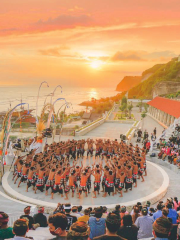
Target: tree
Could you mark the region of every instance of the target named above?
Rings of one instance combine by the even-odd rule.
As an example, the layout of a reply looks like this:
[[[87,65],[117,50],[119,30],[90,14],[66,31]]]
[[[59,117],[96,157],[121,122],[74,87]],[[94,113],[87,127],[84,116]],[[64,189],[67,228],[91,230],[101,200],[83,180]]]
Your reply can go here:
[[[129,117],[131,120],[131,112],[133,107],[132,103],[128,105]]]
[[[141,113],[142,111],[143,103],[143,99],[141,97],[139,100],[139,109]]]
[[[121,117],[122,119],[122,115],[126,108],[127,107],[126,104],[124,104],[119,107],[119,108],[121,111]]]
[[[142,129],[143,131],[144,119],[146,117],[146,113],[144,111],[141,115],[142,123]]]
[[[127,106],[127,98],[124,96],[123,96],[121,101],[121,105],[126,104]]]

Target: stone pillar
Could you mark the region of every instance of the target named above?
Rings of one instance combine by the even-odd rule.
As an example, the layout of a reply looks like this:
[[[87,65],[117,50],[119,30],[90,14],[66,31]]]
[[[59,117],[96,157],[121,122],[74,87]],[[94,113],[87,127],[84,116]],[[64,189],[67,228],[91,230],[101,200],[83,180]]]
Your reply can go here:
[[[170,123],[171,117],[168,113],[167,124],[167,126],[170,126]]]
[[[175,118],[174,116],[171,116],[171,124],[174,122]]]

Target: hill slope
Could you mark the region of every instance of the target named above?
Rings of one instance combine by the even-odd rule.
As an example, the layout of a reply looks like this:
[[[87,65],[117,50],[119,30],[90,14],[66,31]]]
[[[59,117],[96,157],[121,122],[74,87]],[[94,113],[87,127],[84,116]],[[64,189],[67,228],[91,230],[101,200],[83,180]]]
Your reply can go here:
[[[135,86],[141,82],[141,78],[143,77],[140,76],[125,76],[119,84],[117,85],[116,90],[116,91],[123,92],[123,91],[127,91]]]
[[[142,76],[146,75],[153,72],[148,79],[142,82],[136,86],[130,89],[128,94],[129,98],[134,98],[132,97],[139,98],[152,98],[153,90],[157,83],[168,81],[171,82],[179,82],[180,84],[180,62],[177,61],[177,58],[175,58],[166,64],[159,64],[154,66],[154,67],[147,70],[143,72]]]

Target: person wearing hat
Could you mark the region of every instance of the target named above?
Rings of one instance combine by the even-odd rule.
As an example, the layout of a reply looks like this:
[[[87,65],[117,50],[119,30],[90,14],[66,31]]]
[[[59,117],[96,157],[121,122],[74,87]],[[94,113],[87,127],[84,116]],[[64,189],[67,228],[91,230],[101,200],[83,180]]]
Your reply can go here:
[[[44,213],[44,207],[39,207],[38,209],[38,213],[33,216],[34,221],[35,225],[37,223],[39,223],[40,227],[47,227],[48,226],[47,222],[47,218],[46,217],[43,213]]]
[[[49,230],[52,235],[56,236],[56,237],[52,239],[61,240],[66,240],[67,238],[67,234],[66,229],[68,224],[68,220],[65,214],[60,213],[56,213],[56,214],[50,216],[48,220]]]
[[[91,217],[89,218],[90,234],[90,239],[94,239],[92,238],[105,234],[105,218],[102,218],[102,214],[103,210],[102,207],[99,207],[95,209],[95,217]]]
[[[14,233],[13,235],[12,228],[10,227],[8,227],[9,216],[5,213],[4,212],[0,212],[0,239],[8,239],[14,237]]]
[[[148,209],[145,207],[143,207],[141,211],[142,215],[142,216],[137,218],[135,222],[135,225],[139,228],[138,233],[138,239],[148,238],[152,237],[152,228],[153,222],[154,222],[152,217],[148,216]]]
[[[73,224],[71,225],[73,226],[71,226],[69,231],[67,235],[67,240],[87,240],[89,236],[90,232],[90,227],[84,222],[77,222]]]
[[[172,227],[172,224],[171,223],[167,218],[161,217],[157,219],[156,220],[153,224],[153,233],[155,240],[166,240],[170,239],[168,237]]]
[[[109,213],[107,217],[105,222],[106,224],[106,232],[105,234],[98,237],[93,238],[93,240],[126,240],[122,237],[117,235],[117,232],[119,228],[120,224],[120,220],[116,214],[114,213]]]
[[[29,216],[30,215],[30,211],[31,207],[29,206],[28,206],[24,208],[24,215],[22,215],[21,214],[20,219],[27,219],[29,223],[28,226],[29,224],[29,229],[32,229],[33,227],[34,221],[33,217]]]

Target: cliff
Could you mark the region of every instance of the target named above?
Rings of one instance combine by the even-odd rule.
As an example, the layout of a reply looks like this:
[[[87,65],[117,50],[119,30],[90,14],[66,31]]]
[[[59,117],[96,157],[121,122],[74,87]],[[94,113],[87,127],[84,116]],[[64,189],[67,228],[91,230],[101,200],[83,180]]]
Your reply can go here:
[[[153,95],[165,94],[169,93],[176,88],[179,89],[180,83],[180,61],[178,61],[178,58],[173,58],[171,61],[165,64],[158,64],[147,70],[142,73],[142,77],[143,81],[137,85],[131,88],[128,93],[129,98],[147,98],[145,99],[153,98]],[[172,87],[170,87],[170,86],[172,82]],[[164,83],[165,84],[160,84],[160,83]]]
[[[143,77],[140,76],[125,76],[119,84],[117,85],[116,90],[116,91],[123,92],[123,91],[127,91],[137,85],[141,82],[141,78]]]

